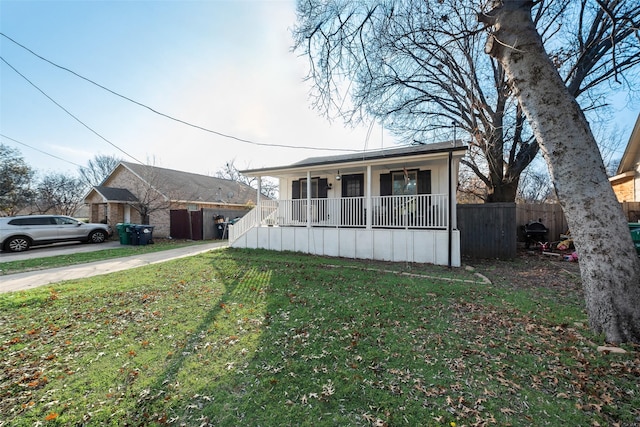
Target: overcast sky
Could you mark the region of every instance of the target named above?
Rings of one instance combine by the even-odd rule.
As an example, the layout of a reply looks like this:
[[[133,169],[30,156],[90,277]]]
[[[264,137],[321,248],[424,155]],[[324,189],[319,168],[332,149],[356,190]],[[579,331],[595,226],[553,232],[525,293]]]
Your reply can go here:
[[[290,30],[295,21],[295,1],[58,1],[0,0],[0,28],[4,34],[49,60],[162,113],[217,132],[263,144],[359,150],[393,146],[396,141],[378,126],[346,130],[340,121],[331,124],[312,109],[308,97],[309,83],[303,81],[307,66],[306,60],[292,53]],[[175,122],[118,97],[40,59],[4,37],[0,37],[0,53],[5,62],[0,62],[0,142],[19,149],[27,163],[40,172],[74,171],[96,154],[115,155],[126,160],[203,174],[213,174],[231,159],[241,169],[283,165],[312,156],[335,154],[331,152],[261,146],[223,137]],[[612,126],[620,127],[627,139],[638,114],[621,101]],[[31,83],[17,73],[11,66],[24,75]],[[64,160],[56,159],[37,150],[45,152]],[[62,107],[78,119],[72,118]]]

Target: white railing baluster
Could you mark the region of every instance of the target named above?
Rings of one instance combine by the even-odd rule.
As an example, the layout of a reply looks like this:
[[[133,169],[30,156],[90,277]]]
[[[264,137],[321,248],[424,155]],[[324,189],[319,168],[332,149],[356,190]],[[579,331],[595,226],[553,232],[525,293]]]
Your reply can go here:
[[[375,196],[371,197],[372,216],[372,228],[447,228],[449,204],[447,194],[429,194],[427,195]],[[288,200],[266,200],[261,202],[261,209],[255,208],[232,226],[229,231],[229,238],[230,244],[254,226],[305,226],[307,222],[307,199],[290,199]],[[311,225],[315,227],[366,227],[365,197],[346,197],[344,198],[319,198],[311,199]]]

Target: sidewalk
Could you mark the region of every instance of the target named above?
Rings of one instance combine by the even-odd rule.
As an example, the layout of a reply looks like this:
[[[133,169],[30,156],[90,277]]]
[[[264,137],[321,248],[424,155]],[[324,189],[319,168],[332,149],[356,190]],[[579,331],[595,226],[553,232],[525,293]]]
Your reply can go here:
[[[126,257],[50,269],[0,276],[0,293],[11,292],[30,289],[41,286],[66,280],[79,279],[143,266],[194,255],[228,246],[226,241],[220,241],[210,244],[196,245],[169,250]]]

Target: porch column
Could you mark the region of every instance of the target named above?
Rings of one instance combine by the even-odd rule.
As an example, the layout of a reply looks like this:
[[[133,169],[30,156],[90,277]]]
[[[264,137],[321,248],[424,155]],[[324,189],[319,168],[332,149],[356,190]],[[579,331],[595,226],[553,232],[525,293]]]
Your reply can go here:
[[[448,201],[448,217],[447,221],[448,247],[448,267],[451,268],[452,266],[452,219],[453,215],[452,206],[452,189],[453,185],[452,178],[453,173],[452,168],[453,161],[452,160],[452,149],[450,149],[448,155],[448,195],[447,193]],[[455,131],[455,121],[454,123],[454,133]],[[454,145],[455,143],[455,136],[454,138]]]
[[[371,165],[367,165],[366,172],[366,192],[365,197],[366,197],[365,201],[366,211],[366,229],[372,229],[372,200],[371,196],[372,188],[372,172]]]
[[[306,182],[307,188],[307,204],[306,208],[307,218],[307,228],[311,228],[311,217],[312,213],[311,202],[312,187],[311,182],[311,173],[309,170],[307,173],[307,178]]]
[[[257,205],[256,205],[258,210],[257,213],[258,213],[257,218],[257,224],[255,225],[260,225],[262,221],[262,216],[261,195],[261,182],[262,184],[261,175],[257,176]]]

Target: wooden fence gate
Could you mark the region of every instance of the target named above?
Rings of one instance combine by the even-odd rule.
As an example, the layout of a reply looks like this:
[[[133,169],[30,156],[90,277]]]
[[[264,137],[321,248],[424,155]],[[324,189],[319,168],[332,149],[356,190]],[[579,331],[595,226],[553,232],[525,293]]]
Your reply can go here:
[[[474,258],[486,258],[513,259],[517,253],[516,203],[492,203],[490,204],[457,204],[457,223],[460,234],[461,255]]]
[[[178,239],[203,240],[217,239],[220,238],[214,219],[218,216],[222,216],[226,219],[233,219],[244,216],[250,209],[221,209],[203,208],[197,211],[188,211],[184,209],[170,211],[170,237]]]
[[[197,211],[179,210],[170,210],[170,237],[177,239],[203,240],[203,214],[202,210]]]

